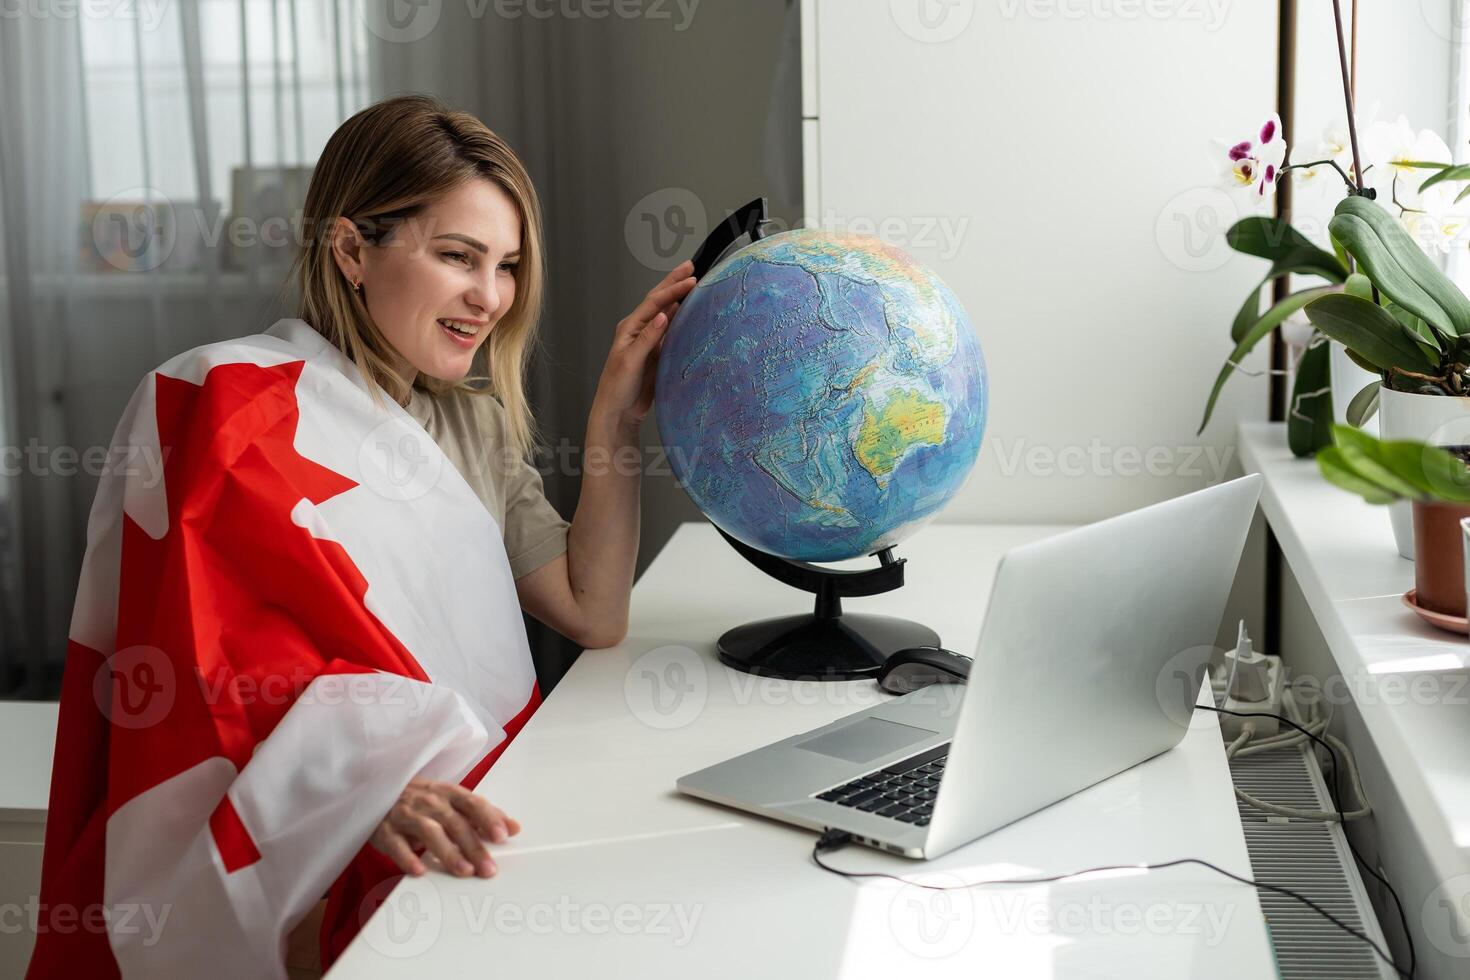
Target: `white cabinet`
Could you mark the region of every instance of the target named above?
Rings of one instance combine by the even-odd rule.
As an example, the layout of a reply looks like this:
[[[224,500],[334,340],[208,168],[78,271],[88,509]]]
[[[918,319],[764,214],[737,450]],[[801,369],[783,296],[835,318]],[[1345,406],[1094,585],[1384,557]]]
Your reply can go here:
[[[0,744],[4,753],[3,778],[0,782],[0,977],[22,977],[34,943],[31,914],[39,899],[42,851],[59,705],[45,702],[0,702]]]

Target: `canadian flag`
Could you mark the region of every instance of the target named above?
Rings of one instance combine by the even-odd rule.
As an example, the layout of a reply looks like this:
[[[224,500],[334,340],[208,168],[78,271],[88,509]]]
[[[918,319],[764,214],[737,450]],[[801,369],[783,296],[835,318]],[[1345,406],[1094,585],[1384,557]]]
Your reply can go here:
[[[64,677],[31,977],[284,977],[285,936],[330,891],[322,938],[324,963],[340,953],[397,871],[365,842],[411,778],[418,776],[476,784],[536,708],[540,697],[501,531],[468,485],[419,424],[383,394],[375,399],[355,366],[304,321],[286,318],[263,334],[191,350],[146,377],[123,414],[92,510]]]

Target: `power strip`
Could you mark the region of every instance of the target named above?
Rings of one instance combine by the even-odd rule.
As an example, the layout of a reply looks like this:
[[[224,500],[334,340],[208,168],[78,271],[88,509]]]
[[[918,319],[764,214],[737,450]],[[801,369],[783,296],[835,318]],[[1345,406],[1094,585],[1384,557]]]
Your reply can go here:
[[[1249,714],[1276,715],[1286,714],[1284,700],[1284,669],[1278,657],[1268,657],[1268,699],[1263,701],[1245,700],[1227,696],[1224,677],[1211,683],[1217,705],[1228,710]],[[1262,717],[1258,719],[1246,719],[1229,715],[1219,715],[1219,720],[1223,738],[1228,742],[1237,739],[1246,724],[1252,725],[1254,737],[1260,738],[1277,734],[1280,730],[1279,722],[1274,717]]]
[[[1224,661],[1211,675],[1212,693],[1217,706],[1233,711],[1264,716],[1258,719],[1247,719],[1229,715],[1218,715],[1223,738],[1229,743],[1239,737],[1245,725],[1252,725],[1254,738],[1276,735],[1280,730],[1279,722],[1274,718],[1265,716],[1286,714],[1285,708],[1286,690],[1284,665],[1279,657],[1264,655],[1253,650],[1243,619],[1239,628],[1237,649],[1225,653]]]

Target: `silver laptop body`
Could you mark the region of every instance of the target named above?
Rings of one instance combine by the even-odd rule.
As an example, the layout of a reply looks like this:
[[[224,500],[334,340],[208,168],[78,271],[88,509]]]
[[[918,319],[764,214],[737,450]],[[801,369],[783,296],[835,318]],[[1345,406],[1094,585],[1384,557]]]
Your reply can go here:
[[[1188,727],[1260,492],[1261,476],[1251,475],[1008,550],[997,569],[968,684],[928,687],[679,778],[677,788],[685,794],[817,830],[838,829],[871,846],[916,858],[934,858],[1176,746]],[[926,826],[818,799],[818,795],[948,743],[948,756]]]

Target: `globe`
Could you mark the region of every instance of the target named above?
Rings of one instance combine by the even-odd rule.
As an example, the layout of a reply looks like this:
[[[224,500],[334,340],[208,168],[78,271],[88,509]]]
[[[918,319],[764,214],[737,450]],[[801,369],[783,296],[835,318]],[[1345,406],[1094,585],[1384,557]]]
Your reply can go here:
[[[870,555],[896,544],[938,513],[970,478],[981,444],[986,419],[987,375],[981,351],[963,307],[937,275],[894,246],[872,237],[800,228],[758,239],[724,259],[699,282],[680,307],[665,339],[656,374],[656,417],[673,473],[698,508],[730,537],[769,554],[798,561],[829,562]]]

